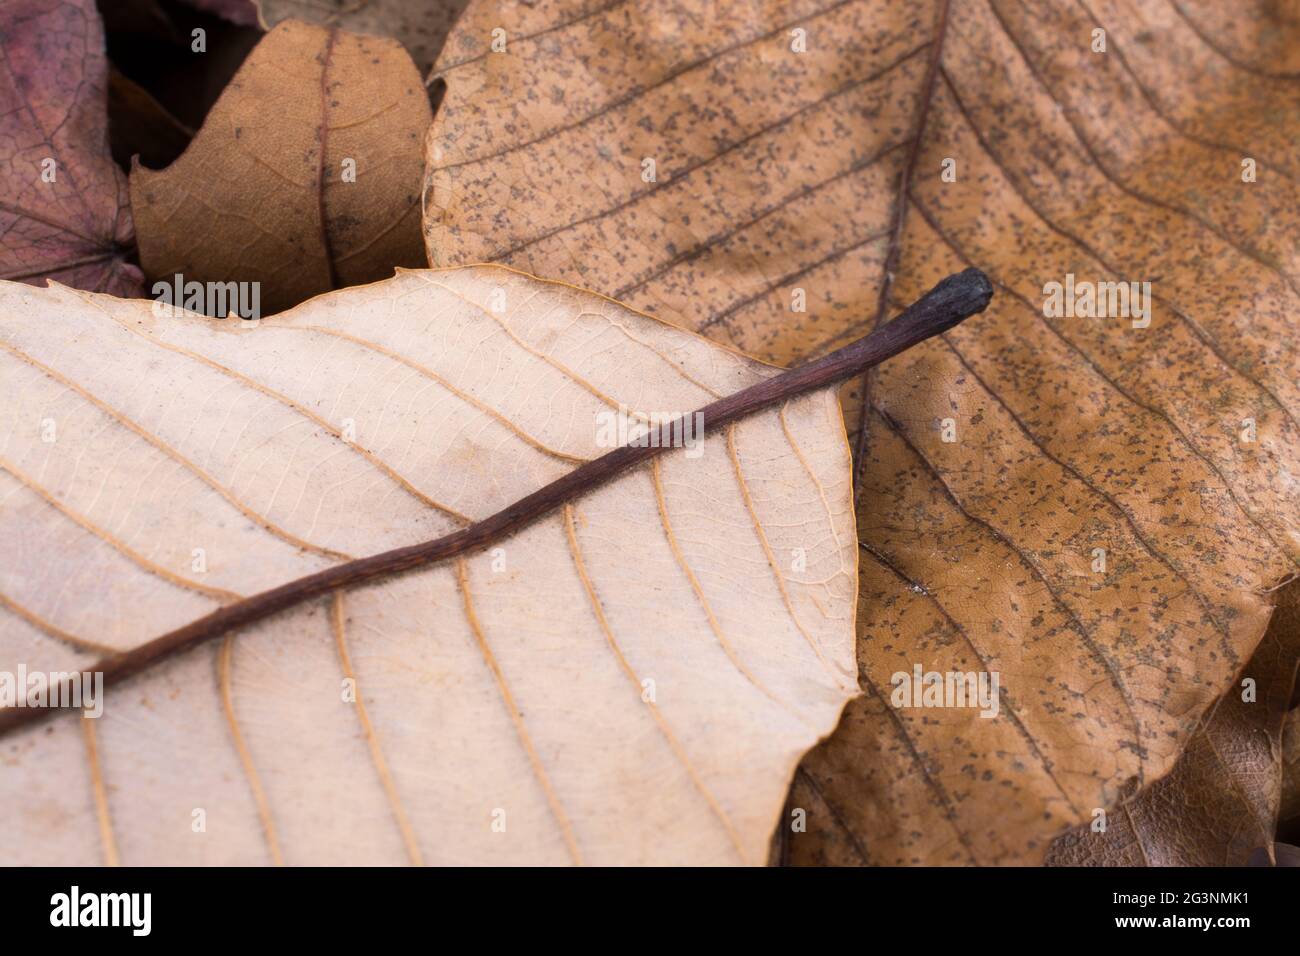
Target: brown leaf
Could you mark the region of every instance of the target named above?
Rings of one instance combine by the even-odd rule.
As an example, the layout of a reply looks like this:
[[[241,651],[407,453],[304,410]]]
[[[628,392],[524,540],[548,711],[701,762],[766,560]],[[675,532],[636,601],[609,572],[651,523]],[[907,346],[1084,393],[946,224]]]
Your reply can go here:
[[[422,265],[419,229],[420,142],[431,115],[428,100],[410,59],[396,42],[289,21],[273,30],[255,48],[210,113],[188,150],[166,170],[133,169],[130,180],[142,262],[151,279],[169,280],[178,272],[188,280],[261,282],[261,305],[268,311],[279,311],[317,293],[390,276],[395,266]]]
[[[197,129],[250,52],[265,34],[259,28],[237,25],[173,1],[164,10],[151,0],[119,0],[102,8],[110,61],[114,67],[152,96],[173,117],[191,131]],[[110,113],[110,132],[116,118]],[[196,49],[200,37],[202,49]]]
[[[434,69],[448,91],[430,134],[425,193],[426,246],[434,264],[496,261],[592,287],[658,316],[780,363],[828,351],[967,262],[987,270],[1002,287],[987,314],[881,368],[871,388],[860,488],[862,563],[859,652],[866,697],[850,706],[838,732],[805,760],[791,808],[808,812],[808,832],[790,836],[789,860],[887,863],[1040,862],[1053,837],[1171,770],[1198,723],[1249,659],[1264,632],[1270,605],[1262,592],[1297,568],[1300,362],[1287,329],[1300,306],[1294,133],[1300,114],[1290,79],[1269,76],[1267,57],[1216,46],[1221,20],[1244,19],[1250,36],[1267,32],[1267,13],[1197,4],[972,0],[903,5],[873,1],[588,4],[553,0],[502,17],[495,3],[471,4]],[[890,705],[893,674],[924,671],[1000,673],[1000,715],[982,720],[972,708],[899,709]],[[1151,281],[1151,323],[1045,314],[1046,283]],[[504,53],[486,46],[496,25],[510,36]],[[1091,52],[1092,30],[1107,29],[1107,53]],[[850,422],[857,422],[861,388],[846,396]],[[1243,182],[1243,156],[1256,161],[1257,182]],[[943,180],[946,159],[956,160],[956,181]]]
[[[141,163],[150,168],[162,168],[178,158],[194,135],[193,131],[177,120],[148,91],[116,69],[110,69],[108,106],[112,154],[119,166],[129,167],[134,156],[139,156]]]
[[[1048,865],[1159,866],[1245,866],[1255,848],[1273,844],[1283,780],[1282,734],[1300,653],[1300,586],[1294,585],[1280,590],[1279,603],[1263,640],[1237,683],[1217,704],[1206,723],[1193,735],[1171,772],[1138,794],[1122,802],[1105,817],[1106,830],[1095,831],[1087,824],[1057,839],[1046,856]],[[1253,683],[1251,700],[1247,698],[1247,679]]]
[[[0,7],[0,278],[43,284],[49,277],[71,286],[126,296],[142,294],[141,270],[126,260],[133,253],[134,237],[125,180],[110,157],[106,113],[106,65],[102,29],[92,0],[14,0]]]
[[[427,74],[442,48],[449,30],[470,0],[321,0],[256,0],[263,19],[268,26],[274,26],[285,20],[293,18],[328,26],[337,26],[353,32],[394,38],[405,46],[423,75]]]
[[[794,767],[852,697],[856,561],[848,448],[834,388],[826,387],[762,410],[629,470],[494,545],[315,599],[178,656],[107,690],[97,720],[64,713],[0,736],[0,800],[7,819],[0,863],[115,863],[762,863]],[[0,443],[0,693],[14,694],[12,674],[76,670],[270,587],[367,555],[437,537],[495,513],[623,442],[616,422],[680,414],[774,377],[778,371],[590,293],[490,266],[418,272],[316,298],[254,327],[187,314],[158,315],[154,303],[0,283]],[[194,831],[194,808],[205,808],[207,830]]]

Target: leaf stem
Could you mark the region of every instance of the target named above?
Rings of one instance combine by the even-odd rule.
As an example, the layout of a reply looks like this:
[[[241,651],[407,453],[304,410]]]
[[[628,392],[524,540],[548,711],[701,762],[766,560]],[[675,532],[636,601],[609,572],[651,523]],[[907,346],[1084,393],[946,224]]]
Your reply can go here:
[[[644,463],[672,444],[672,436],[686,434],[685,421],[696,414],[706,434],[763,409],[854,376],[984,310],[993,296],[991,283],[982,271],[971,268],[943,279],[895,319],[845,347],[711,403],[698,412],[658,426],[646,444],[621,446],[588,462],[489,517],[443,537],[343,563],[297,579],[220,608],[177,629],[100,662],[94,669],[103,673],[104,686],[115,684],[173,655],[327,593],[466,554],[485,547],[517,531],[638,464]],[[0,707],[0,735],[40,719],[55,708]]]

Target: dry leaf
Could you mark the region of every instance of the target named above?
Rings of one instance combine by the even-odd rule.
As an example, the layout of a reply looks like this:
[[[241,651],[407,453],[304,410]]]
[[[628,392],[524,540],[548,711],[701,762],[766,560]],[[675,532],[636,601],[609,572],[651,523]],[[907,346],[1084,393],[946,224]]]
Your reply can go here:
[[[1283,778],[1282,734],[1300,652],[1300,627],[1295,626],[1300,607],[1300,588],[1293,586],[1280,591],[1279,603],[1263,640],[1235,687],[1230,688],[1200,730],[1191,738],[1171,773],[1122,804],[1104,819],[1105,831],[1094,830],[1094,822],[1057,839],[1048,854],[1048,865],[1169,866],[1246,866],[1254,849],[1272,844],[1278,820]]]
[[[9,831],[0,863],[382,863],[418,860],[430,863],[761,863],[798,757],[833,725],[852,694],[856,566],[848,449],[833,388],[754,415],[691,448],[670,450],[490,549],[301,606],[222,642],[201,645],[108,692],[101,720],[60,716],[0,738],[0,795]],[[0,652],[9,671],[82,668],[249,594],[344,560],[431,538],[497,511],[604,451],[613,413],[677,415],[773,375],[777,371],[591,294],[498,268],[418,272],[315,299],[253,327],[186,314],[156,318],[151,303],[0,283],[0,498]],[[194,808],[203,808],[207,831],[196,836]]]
[[[340,0],[256,0],[263,20],[270,27],[292,18],[329,26],[337,26],[353,32],[392,37],[405,46],[423,75],[428,73],[443,46],[449,30],[469,0]]]
[[[135,168],[130,178],[132,204],[138,226],[141,260],[149,278],[170,281],[177,272],[187,280],[260,282],[261,307],[268,313],[282,310],[318,292],[388,277],[395,266],[422,265],[419,214],[420,141],[431,116],[428,99],[408,56],[393,42],[290,21],[276,28],[257,45],[219,100],[184,155],[164,171]]]
[[[154,0],[117,0],[100,6],[112,65],[149,93],[170,114],[190,131],[186,140],[191,139],[251,51],[264,36],[263,31],[253,26],[240,26],[223,19],[215,19],[171,0],[164,11]],[[110,86],[110,133],[116,137],[117,118],[112,112],[112,91]]]
[[[194,135],[194,131],[181,123],[144,88],[115,69],[110,70],[108,108],[113,159],[122,167],[129,168],[135,156],[139,156],[141,163],[150,168],[162,168],[179,157]]]
[[[48,277],[72,286],[126,296],[141,294],[141,271],[127,260],[133,251],[134,236],[124,177],[111,160],[107,133],[106,76],[103,33],[92,0],[12,0],[0,6],[0,278],[43,284]]]
[[[1002,285],[988,313],[880,368],[872,386],[861,485],[862,568],[859,649],[867,696],[850,706],[839,731],[806,760],[790,806],[808,812],[808,832],[790,835],[791,862],[1040,863],[1052,838],[1170,770],[1203,716],[1250,658],[1268,621],[1266,590],[1297,568],[1300,364],[1288,329],[1299,307],[1295,136],[1300,110],[1289,79],[1272,77],[1268,52],[1226,45],[1276,29],[1263,11],[1185,3],[841,2],[620,3],[601,7],[557,0],[503,15],[494,3],[471,4],[454,29],[435,72],[448,89],[429,136],[425,200],[426,247],[434,264],[499,261],[610,293],[643,310],[780,362],[833,349],[941,275],[974,263]],[[970,709],[897,709],[890,705],[893,676],[924,671],[1000,673],[1001,711],[991,720]],[[1152,283],[1151,317],[1065,318],[1045,313],[1045,285],[1067,279]],[[488,52],[492,27],[508,31],[506,52]],[[1091,51],[1094,29],[1106,29],[1106,54]],[[856,424],[861,390],[847,397]]]
[[[898,6],[883,19],[878,3],[832,3],[822,17],[803,21],[815,5],[753,2],[621,3],[607,7],[571,0],[513,7],[508,16],[494,3],[472,3],[455,28],[433,74],[449,86],[429,139],[425,223],[429,262],[442,266],[494,259],[582,281],[677,324],[731,340],[749,352],[787,364],[850,327],[864,332],[874,310],[891,201],[890,186],[903,160],[915,86],[923,75],[929,17]],[[788,308],[797,276],[807,276],[808,312],[792,316]],[[790,29],[810,30],[810,53],[792,54]],[[492,29],[507,33],[505,52],[492,52]]]

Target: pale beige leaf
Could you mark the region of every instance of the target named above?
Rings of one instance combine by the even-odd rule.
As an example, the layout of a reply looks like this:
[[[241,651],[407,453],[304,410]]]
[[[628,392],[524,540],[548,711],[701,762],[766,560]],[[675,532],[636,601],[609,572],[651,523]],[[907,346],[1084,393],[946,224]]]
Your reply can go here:
[[[100,720],[63,715],[0,738],[0,796],[8,830],[0,863],[612,863],[762,863],[794,766],[856,692],[853,640],[857,555],[847,445],[835,392],[828,389],[750,417],[693,449],[671,450],[489,550],[304,605],[226,640],[201,646],[109,691]],[[776,371],[592,294],[492,266],[401,273],[393,279],[316,298],[254,327],[187,314],[154,316],[152,303],[2,283],[0,303],[0,670],[88,667],[107,649],[126,649],[234,600],[343,560],[435,537],[494,512],[598,454],[598,416],[622,405],[638,414],[686,412]],[[202,808],[207,830],[191,829]]]

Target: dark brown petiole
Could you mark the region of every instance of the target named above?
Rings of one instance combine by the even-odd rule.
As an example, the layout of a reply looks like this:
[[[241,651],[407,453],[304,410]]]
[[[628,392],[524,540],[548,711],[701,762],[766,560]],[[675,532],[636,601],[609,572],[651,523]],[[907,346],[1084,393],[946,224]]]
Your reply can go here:
[[[489,517],[444,537],[344,563],[284,584],[223,607],[184,626],[103,661],[92,669],[103,672],[105,686],[116,683],[171,655],[260,620],[325,593],[462,555],[486,546],[522,528],[631,467],[649,460],[670,443],[672,429],[683,435],[683,418],[657,427],[659,439],[643,445],[625,445],[585,464]],[[854,376],[986,309],[994,289],[983,272],[972,268],[945,278],[893,320],[859,340],[810,363],[788,371],[705,406],[699,413],[706,434],[762,409]],[[41,718],[51,708],[0,708],[0,734]]]

